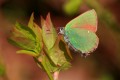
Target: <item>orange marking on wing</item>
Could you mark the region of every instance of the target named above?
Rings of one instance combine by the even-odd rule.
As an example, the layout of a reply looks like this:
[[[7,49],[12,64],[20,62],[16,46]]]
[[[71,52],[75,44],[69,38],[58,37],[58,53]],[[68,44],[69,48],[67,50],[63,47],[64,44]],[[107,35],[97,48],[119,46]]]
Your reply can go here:
[[[86,25],[80,26],[76,25],[72,27],[74,28],[85,29],[89,30],[93,32],[96,32],[97,28],[92,25]]]

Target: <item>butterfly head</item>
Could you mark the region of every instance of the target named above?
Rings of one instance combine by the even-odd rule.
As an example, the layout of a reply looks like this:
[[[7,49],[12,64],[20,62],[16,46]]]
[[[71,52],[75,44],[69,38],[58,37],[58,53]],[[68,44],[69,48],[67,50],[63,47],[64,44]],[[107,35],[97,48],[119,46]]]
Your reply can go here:
[[[60,27],[60,29],[59,34],[60,34],[64,35],[65,33],[65,28],[64,27]]]

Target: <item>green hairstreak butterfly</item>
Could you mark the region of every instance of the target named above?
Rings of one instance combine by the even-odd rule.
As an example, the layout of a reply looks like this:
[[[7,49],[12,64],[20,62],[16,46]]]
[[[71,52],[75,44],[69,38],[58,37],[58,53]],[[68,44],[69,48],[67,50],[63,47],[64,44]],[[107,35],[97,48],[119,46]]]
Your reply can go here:
[[[64,27],[60,27],[60,31],[59,33],[65,36],[64,37],[65,42],[69,43],[68,44],[68,46],[72,47],[75,51],[81,52],[81,54],[85,56],[89,55],[89,53],[93,51],[97,48],[99,40],[96,34],[95,33],[97,30],[97,15],[94,9],[90,10],[80,15],[69,22],[67,24],[65,27],[64,29]]]

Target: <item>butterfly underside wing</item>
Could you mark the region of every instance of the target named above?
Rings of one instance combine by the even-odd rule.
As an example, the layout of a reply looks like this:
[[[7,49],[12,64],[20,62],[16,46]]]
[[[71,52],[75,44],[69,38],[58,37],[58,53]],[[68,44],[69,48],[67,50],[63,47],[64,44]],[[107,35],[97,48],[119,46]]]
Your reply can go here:
[[[71,32],[67,34],[67,35],[69,39],[69,41],[74,48],[82,52],[83,53],[89,53],[95,50],[98,44],[98,38],[96,34],[94,32],[85,30],[86,29],[79,29],[81,30],[77,29],[73,29],[75,30],[71,29],[70,31]]]
[[[68,29],[72,29],[70,28],[74,29],[75,28],[80,29],[84,29],[89,30],[95,32],[97,31],[97,15],[95,11],[96,10],[91,10],[89,11],[88,11],[80,15],[72,20],[66,25],[65,30],[66,32],[70,30]]]
[[[89,53],[93,51],[97,48],[99,40],[96,34],[95,33],[97,30],[97,16],[95,10],[92,10],[88,11],[84,13],[72,20],[66,25],[65,30],[65,36],[67,36],[69,41],[72,46],[73,47],[77,50],[83,53]]]

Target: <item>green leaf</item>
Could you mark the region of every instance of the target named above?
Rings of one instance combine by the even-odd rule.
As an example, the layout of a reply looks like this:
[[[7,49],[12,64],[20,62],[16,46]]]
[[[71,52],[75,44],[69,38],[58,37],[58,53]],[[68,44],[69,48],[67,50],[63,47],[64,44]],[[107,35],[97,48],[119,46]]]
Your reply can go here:
[[[26,50],[19,50],[15,53],[22,54],[27,54],[32,56],[36,56],[36,53],[32,51]]]
[[[65,69],[66,68],[69,68],[71,64],[70,64],[65,55],[67,53],[65,53],[59,49],[59,45],[60,37],[57,37],[57,32],[56,34],[55,28],[54,28],[50,19],[50,15],[49,13],[46,19],[46,21],[42,18],[41,17],[42,31],[43,39],[45,46],[44,48],[47,55],[53,63],[59,67],[59,70],[64,69],[61,67],[65,66],[67,66],[63,68]]]
[[[53,80],[53,76],[52,76],[54,72],[59,70],[59,68],[55,65],[54,65],[50,59],[46,56],[44,52],[43,52],[40,54],[42,55],[37,58],[34,58],[36,62],[37,62],[39,67],[43,69],[47,74],[50,80]]]
[[[67,52],[66,50],[65,54],[62,50],[60,50],[59,46],[60,38],[58,37],[55,44],[51,50],[49,50],[45,49],[48,56],[54,64],[58,66],[59,68],[59,70],[69,69],[67,68],[71,67],[71,65],[69,61],[70,61],[70,57],[68,56],[66,52]],[[64,46],[66,45],[62,46],[65,48]],[[63,43],[62,42],[62,44],[63,44]]]
[[[42,18],[41,18],[42,32],[43,41],[48,50],[49,50],[54,46],[57,36],[57,34],[55,28],[54,28],[50,18],[50,14],[48,14],[46,20],[46,21]]]
[[[0,76],[4,76],[5,74],[5,66],[4,65],[0,63]]]
[[[30,19],[28,23],[28,27],[32,29],[33,31],[34,29],[34,13],[32,13]]]
[[[33,12],[28,23],[28,27],[31,29],[32,29],[36,36],[36,41],[37,45],[36,46],[38,47],[36,47],[38,51],[41,51],[43,46],[42,39],[42,31],[40,27],[34,22],[34,15]]]
[[[31,28],[24,26],[19,23],[16,23],[15,27],[14,27],[10,37],[8,40],[9,42],[23,49],[22,51],[19,51],[19,54],[21,52],[25,54],[28,54],[32,56],[38,56],[40,52],[42,47],[41,48],[41,43],[38,41],[43,41],[39,39],[41,38],[38,39],[37,36],[39,35],[36,35],[36,34]],[[39,34],[41,34],[40,31]]]
[[[34,58],[36,62],[37,62],[39,67],[42,68],[43,70],[45,70],[46,73],[46,72],[50,80],[53,80],[53,76],[52,76],[55,72],[59,72],[60,70],[65,70],[72,66],[70,66],[71,64],[69,62],[64,62],[64,63],[62,63],[62,66],[56,65],[51,60],[45,53],[42,52],[41,54],[41,56],[38,57],[38,58]],[[68,66],[69,65],[69,66]]]
[[[84,0],[67,0],[69,1],[65,3],[63,7],[64,10],[68,15],[72,15],[78,12],[83,1]]]
[[[11,43],[23,49],[24,50],[17,51],[17,53],[22,53],[27,54],[33,56],[38,56],[42,49],[43,44],[42,43],[42,39],[41,30],[39,26],[35,23],[34,22],[34,18],[33,13],[30,18],[30,20],[27,27],[20,24],[21,23],[16,23],[16,24],[12,32],[12,34],[10,38],[8,39],[10,43]]]
[[[58,71],[58,69],[57,65],[56,65],[45,55],[40,56],[42,57],[42,59],[41,63],[44,63],[45,65],[48,69],[48,71],[50,71],[52,73],[56,71]]]
[[[3,59],[3,58],[0,53],[0,77],[2,77],[6,75],[5,65]]]

